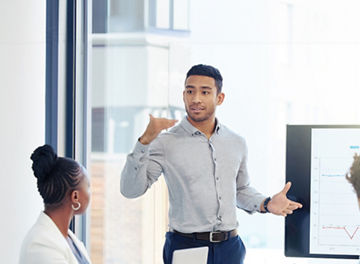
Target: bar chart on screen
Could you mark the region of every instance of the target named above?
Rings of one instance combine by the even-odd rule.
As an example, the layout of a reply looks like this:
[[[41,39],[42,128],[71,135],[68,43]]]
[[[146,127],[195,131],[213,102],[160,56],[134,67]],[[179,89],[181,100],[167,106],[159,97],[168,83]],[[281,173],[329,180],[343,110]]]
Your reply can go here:
[[[310,231],[310,253],[315,254],[329,254],[360,255],[360,211],[357,202],[356,196],[351,185],[347,181],[345,176],[352,163],[354,153],[358,152],[360,143],[360,129],[340,130],[337,131],[324,129],[313,129],[312,135],[311,176]]]

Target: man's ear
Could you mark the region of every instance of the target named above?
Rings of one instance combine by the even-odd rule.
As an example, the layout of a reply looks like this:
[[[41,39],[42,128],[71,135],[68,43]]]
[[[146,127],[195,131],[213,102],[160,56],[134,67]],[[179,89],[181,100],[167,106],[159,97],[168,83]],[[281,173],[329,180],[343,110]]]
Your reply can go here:
[[[221,92],[221,94],[220,92],[217,96],[217,105],[221,105],[223,103],[225,96],[225,94]]]

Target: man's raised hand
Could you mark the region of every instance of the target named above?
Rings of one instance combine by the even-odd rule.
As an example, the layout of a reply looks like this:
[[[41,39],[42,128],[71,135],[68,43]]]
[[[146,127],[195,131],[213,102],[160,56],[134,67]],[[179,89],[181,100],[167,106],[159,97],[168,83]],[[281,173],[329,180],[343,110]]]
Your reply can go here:
[[[153,117],[151,114],[149,115],[150,119],[149,123],[144,133],[140,138],[140,142],[145,145],[151,143],[158,135],[162,130],[167,129],[175,125],[175,124],[178,120],[173,119],[161,118],[157,118]]]

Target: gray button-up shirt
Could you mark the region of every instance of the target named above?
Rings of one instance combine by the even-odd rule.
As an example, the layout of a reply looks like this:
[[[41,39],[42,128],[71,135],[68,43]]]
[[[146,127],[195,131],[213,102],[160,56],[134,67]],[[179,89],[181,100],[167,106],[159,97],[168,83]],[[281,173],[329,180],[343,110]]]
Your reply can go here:
[[[170,204],[169,213],[169,222],[170,228],[185,233],[215,231],[219,230],[224,231],[231,230],[237,227],[236,206],[249,212],[259,211],[261,203],[266,197],[259,193],[253,188],[249,186],[249,178],[247,170],[247,148],[244,139],[217,122],[216,130],[209,139],[201,132],[190,124],[186,117],[180,123],[169,131],[161,134],[148,145],[144,145],[139,142],[136,143],[134,151],[128,155],[126,163],[121,176],[120,190],[123,195],[129,198],[134,198],[140,196],[163,174],[168,187]]]

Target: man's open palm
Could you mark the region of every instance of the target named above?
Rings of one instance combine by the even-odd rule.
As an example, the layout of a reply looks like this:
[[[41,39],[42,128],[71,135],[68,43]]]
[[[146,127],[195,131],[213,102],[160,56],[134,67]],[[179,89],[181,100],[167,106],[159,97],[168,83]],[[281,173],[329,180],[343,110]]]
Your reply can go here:
[[[302,208],[302,204],[293,201],[288,199],[286,195],[289,190],[291,186],[291,182],[287,182],[283,190],[273,196],[271,200],[268,205],[268,210],[272,213],[276,215],[279,215],[286,216],[293,213],[293,211],[299,208]]]

